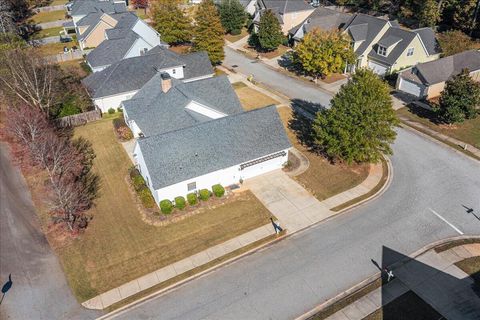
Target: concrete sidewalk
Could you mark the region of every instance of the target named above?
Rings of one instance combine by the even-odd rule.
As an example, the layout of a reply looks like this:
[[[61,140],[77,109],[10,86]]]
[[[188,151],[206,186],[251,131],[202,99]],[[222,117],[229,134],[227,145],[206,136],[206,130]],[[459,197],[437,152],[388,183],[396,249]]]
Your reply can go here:
[[[120,301],[140,292],[205,264],[221,257],[236,250],[263,239],[275,233],[272,225],[268,224],[258,228],[203,251],[167,266],[145,275],[137,279],[131,281],[121,286],[108,291],[82,303],[83,306],[89,309],[104,309]]]
[[[427,133],[432,136],[437,138],[440,140],[449,142],[459,146],[463,148],[466,146],[466,150],[470,152],[476,156],[480,158],[480,149],[479,149],[472,145],[451,137],[440,133],[434,130],[433,130],[422,124],[411,120],[405,117],[399,117],[401,121],[414,128],[418,128],[418,129]]]
[[[380,164],[371,165],[369,176],[362,183],[355,187],[323,201],[319,201],[300,185],[281,170],[277,170],[248,180],[244,183],[268,209],[271,213],[277,217],[282,227],[286,228],[289,234],[298,231],[338,214],[331,209],[344,203],[359,197],[367,193],[375,187],[381,180],[383,171],[381,162]]]
[[[457,262],[470,257],[480,256],[480,243],[458,246],[437,254],[434,249],[428,251],[394,270],[396,277],[393,281],[371,292],[327,318],[329,320],[360,320],[407,292],[411,290],[440,313],[447,319],[480,319],[480,299],[472,289],[473,281],[467,274],[453,264]]]

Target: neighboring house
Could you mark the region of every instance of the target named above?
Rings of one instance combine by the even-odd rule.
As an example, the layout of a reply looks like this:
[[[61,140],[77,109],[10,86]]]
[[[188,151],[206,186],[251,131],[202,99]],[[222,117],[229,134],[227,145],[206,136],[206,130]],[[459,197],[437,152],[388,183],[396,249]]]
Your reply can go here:
[[[299,25],[316,9],[303,0],[257,0],[255,5],[256,9],[253,21],[255,31],[258,31],[260,20],[261,17],[266,10],[271,10],[275,14],[281,25],[283,33],[287,35],[290,30]]]
[[[88,15],[92,13],[108,13],[106,14],[122,12],[128,11],[126,9],[126,4],[125,0],[75,0],[66,5],[68,14],[72,17],[74,25],[76,26],[78,21]]]
[[[340,12],[326,7],[317,7],[310,16],[304,20],[301,24],[295,27],[289,31],[289,35],[292,40],[296,43],[302,40],[305,34],[311,31],[312,29],[317,28],[323,31],[339,30],[343,28],[347,22],[351,19],[352,15],[347,13]]]
[[[183,80],[186,82],[211,77],[215,74],[207,54],[204,52],[199,52],[183,55],[178,54],[163,47],[157,46],[144,55],[126,59],[117,62],[102,71],[93,73],[81,81],[87,89],[94,103],[102,112],[106,112],[111,108],[116,109],[120,106],[122,101],[130,99],[136,93],[155,75],[160,72],[167,72],[174,78]]]
[[[282,167],[288,161],[288,151],[291,146],[275,106],[268,107],[242,113],[240,104],[227,78],[223,77],[207,79],[188,83],[170,79],[169,74],[162,74],[155,77],[138,93],[140,101],[131,100],[125,103],[125,116],[127,123],[137,125],[140,130],[146,133],[146,137],[137,139],[133,155],[137,166],[150,189],[157,203],[164,199],[172,200],[178,196],[185,196],[189,193],[211,188],[215,184],[226,186],[239,183],[244,180]]]
[[[464,69],[468,69],[473,80],[480,82],[480,51],[474,50],[464,52],[460,53],[433,61],[419,64],[407,70],[400,72],[397,81],[396,86],[397,90],[407,93],[419,98],[431,99],[440,96],[445,87],[445,83],[454,76],[460,74]]]
[[[386,19],[371,16],[363,14],[355,14],[345,25],[344,32],[351,37],[354,50],[357,56],[357,64],[349,66],[348,70],[353,72],[356,67],[367,67],[373,70],[376,74],[383,75],[393,72],[421,63],[438,59],[440,56],[440,50],[433,30],[429,28],[424,28],[413,30],[409,30],[401,28],[396,21],[390,21]]]
[[[116,27],[121,21],[124,26],[129,25],[128,29],[132,29],[134,24],[140,19],[132,12],[124,12],[120,13],[115,13],[111,14],[103,13],[92,13],[86,16],[77,22],[77,26],[76,31],[79,44],[82,50],[86,48],[93,48],[97,46],[106,39],[106,33],[105,31]]]
[[[168,73],[159,73],[154,76],[129,100],[122,102],[122,108],[124,112],[125,121],[132,131],[135,137],[146,137],[160,134],[184,128],[203,122],[242,112],[243,110],[240,102],[227,77],[226,76],[214,77],[188,82],[172,78]]]

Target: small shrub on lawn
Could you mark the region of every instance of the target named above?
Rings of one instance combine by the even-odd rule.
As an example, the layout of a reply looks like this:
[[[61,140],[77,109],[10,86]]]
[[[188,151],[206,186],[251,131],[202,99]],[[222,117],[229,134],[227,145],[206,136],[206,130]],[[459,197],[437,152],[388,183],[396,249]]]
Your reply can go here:
[[[139,176],[135,176],[132,180],[133,180],[133,184],[136,191],[138,191],[142,189],[146,186],[145,181],[141,175],[137,175]]]
[[[134,166],[133,166],[129,168],[129,174],[131,179],[133,180],[133,178],[139,175],[140,175],[140,173],[136,167]]]
[[[215,184],[217,185],[213,185],[212,188],[213,194],[215,194],[215,196],[220,198],[221,197],[225,194],[225,190],[223,186],[219,184]]]
[[[171,201],[167,199],[160,201],[160,206],[161,212],[165,214],[169,214],[171,213],[173,209],[173,205]]]
[[[141,189],[138,193],[139,196],[143,205],[147,208],[153,208],[155,205],[155,201],[149,189],[147,188]]]
[[[183,210],[184,209],[186,205],[186,201],[184,197],[183,196],[179,196],[174,199],[175,201],[175,207],[181,210]]]
[[[189,204],[190,205],[192,206],[197,204],[198,201],[197,196],[195,193],[191,193],[187,194],[187,200]]]
[[[115,113],[115,109],[113,108],[109,108],[108,110],[108,114],[114,114]]]
[[[123,112],[123,109],[120,107],[118,107],[117,110],[117,112]]]
[[[210,197],[210,191],[207,189],[201,189],[199,192],[199,198],[203,201],[207,201]]]

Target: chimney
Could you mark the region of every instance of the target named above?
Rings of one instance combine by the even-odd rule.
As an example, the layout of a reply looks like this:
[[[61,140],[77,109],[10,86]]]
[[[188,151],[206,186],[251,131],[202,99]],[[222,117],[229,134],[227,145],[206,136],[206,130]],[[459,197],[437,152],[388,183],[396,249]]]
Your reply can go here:
[[[163,93],[166,93],[171,89],[172,85],[172,81],[170,75],[167,73],[162,73],[161,76],[161,86]]]

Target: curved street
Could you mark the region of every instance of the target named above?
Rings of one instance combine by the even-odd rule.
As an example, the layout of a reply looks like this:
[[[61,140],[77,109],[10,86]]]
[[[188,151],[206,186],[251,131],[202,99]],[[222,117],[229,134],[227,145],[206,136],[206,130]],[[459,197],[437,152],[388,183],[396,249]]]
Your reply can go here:
[[[432,242],[461,234],[480,235],[480,222],[462,206],[480,209],[480,163],[454,151],[446,146],[432,141],[408,130],[399,128],[392,158],[393,178],[391,185],[382,196],[360,207],[299,233],[223,268],[192,281],[171,291],[134,306],[115,316],[120,319],[292,319],[312,309],[317,305],[342,292],[377,272],[370,259],[381,261],[383,245],[407,255]],[[243,73],[255,75],[261,82],[261,72],[276,73],[275,78],[269,83],[273,88],[286,94],[316,90],[302,82],[275,72],[261,64],[251,62],[228,49],[226,61],[237,64]],[[315,97],[307,96],[304,98],[312,101]],[[318,103],[325,99],[321,93]]]

